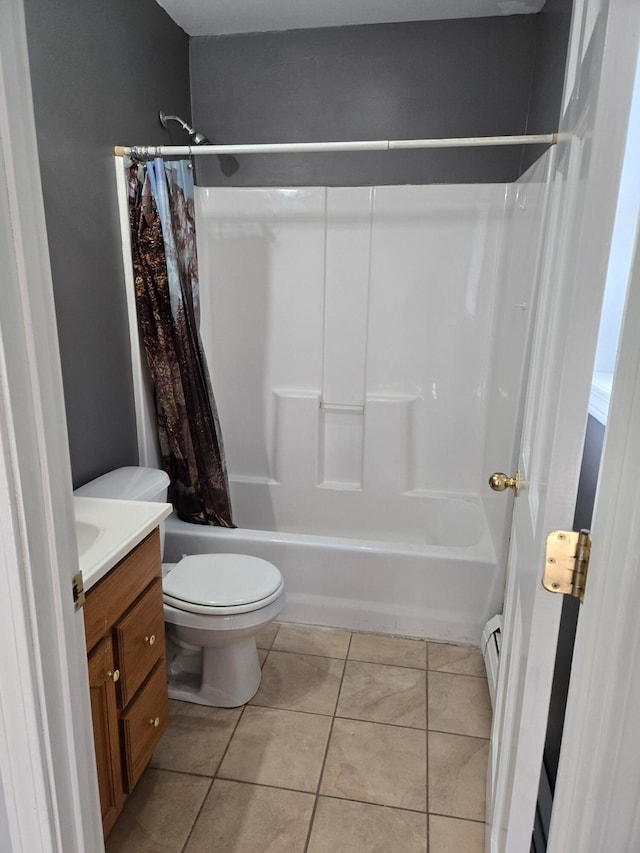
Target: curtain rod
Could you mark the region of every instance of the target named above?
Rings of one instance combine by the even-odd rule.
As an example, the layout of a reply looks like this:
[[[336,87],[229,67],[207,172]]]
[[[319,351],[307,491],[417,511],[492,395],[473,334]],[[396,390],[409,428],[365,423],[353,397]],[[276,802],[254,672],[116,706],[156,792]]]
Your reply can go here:
[[[410,149],[424,149],[541,144],[555,145],[558,140],[558,133],[551,134],[454,138],[394,140],[276,143],[254,144],[220,144],[140,146],[115,146],[115,156],[153,157],[170,156],[189,156],[199,154],[219,154],[288,153],[348,151],[362,151]]]

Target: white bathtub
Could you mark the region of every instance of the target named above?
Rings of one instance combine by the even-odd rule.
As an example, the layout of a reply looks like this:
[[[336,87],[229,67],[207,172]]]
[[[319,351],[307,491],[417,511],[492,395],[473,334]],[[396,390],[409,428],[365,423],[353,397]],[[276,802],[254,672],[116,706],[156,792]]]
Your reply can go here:
[[[501,591],[494,552],[481,504],[469,499],[427,496],[417,501],[412,496],[398,516],[407,520],[411,509],[420,504],[423,523],[419,536],[405,524],[406,541],[398,541],[398,525],[393,522],[394,541],[368,533],[365,538],[254,529],[226,529],[188,524],[172,517],[166,521],[165,561],[174,561],[187,553],[244,553],[264,558],[279,567],[285,581],[287,603],[282,618],[287,621],[479,644],[481,631],[488,618],[499,611]],[[341,504],[340,496],[333,495],[332,505]],[[236,519],[243,516],[235,502]]]

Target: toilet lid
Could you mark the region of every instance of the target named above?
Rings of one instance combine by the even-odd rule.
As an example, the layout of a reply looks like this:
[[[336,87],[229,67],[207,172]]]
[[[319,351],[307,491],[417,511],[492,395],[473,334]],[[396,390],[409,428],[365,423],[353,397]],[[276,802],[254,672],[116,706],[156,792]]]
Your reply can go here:
[[[214,608],[241,607],[259,602],[272,596],[281,589],[283,582],[282,577],[278,569],[270,563],[262,559],[246,555],[230,554],[204,554],[184,557],[163,579],[163,592],[166,596],[179,602]]]

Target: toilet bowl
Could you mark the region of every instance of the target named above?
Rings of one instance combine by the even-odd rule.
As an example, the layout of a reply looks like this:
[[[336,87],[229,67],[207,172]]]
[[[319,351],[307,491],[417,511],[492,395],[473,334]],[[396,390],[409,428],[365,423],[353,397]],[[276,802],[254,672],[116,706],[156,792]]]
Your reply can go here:
[[[261,672],[255,640],[256,634],[277,617],[285,603],[284,583],[279,570],[269,562],[252,556],[233,554],[201,554],[186,556],[176,564],[163,564],[163,591],[170,698],[211,706],[236,707],[250,700],[260,686]],[[169,480],[165,472],[147,468],[129,467],[110,472],[79,488],[74,494],[90,497],[164,501]],[[164,544],[164,531],[161,524],[161,548]]]
[[[176,565],[163,565],[163,599],[168,647],[169,697],[213,706],[232,707],[246,703],[255,693],[260,685],[261,673],[254,635],[279,615],[284,603],[284,583],[279,571],[271,563],[255,557],[233,554],[187,556]]]

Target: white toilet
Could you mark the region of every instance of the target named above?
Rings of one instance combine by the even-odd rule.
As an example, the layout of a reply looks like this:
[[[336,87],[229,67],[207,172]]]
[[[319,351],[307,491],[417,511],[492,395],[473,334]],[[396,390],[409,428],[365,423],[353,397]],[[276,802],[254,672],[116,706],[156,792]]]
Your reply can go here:
[[[279,570],[269,562],[252,556],[233,554],[201,554],[183,557],[177,564],[163,564],[163,590],[170,697],[204,705],[230,707],[242,705],[251,699],[260,685],[261,673],[254,635],[277,617],[285,603],[284,584]],[[126,467],[104,475],[75,490],[77,496],[132,500],[165,501],[169,479],[165,472],[150,468]],[[164,547],[164,530],[161,524],[161,546]]]

